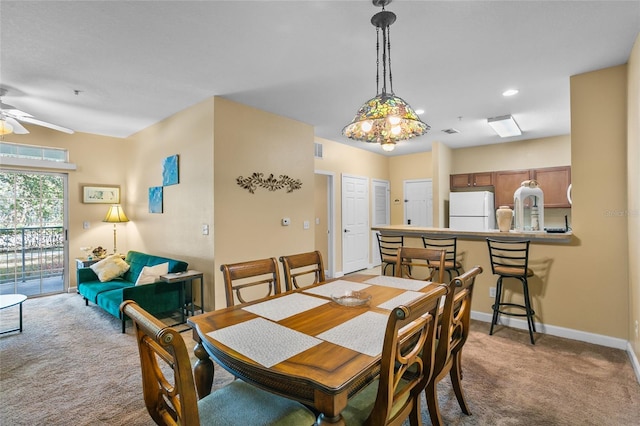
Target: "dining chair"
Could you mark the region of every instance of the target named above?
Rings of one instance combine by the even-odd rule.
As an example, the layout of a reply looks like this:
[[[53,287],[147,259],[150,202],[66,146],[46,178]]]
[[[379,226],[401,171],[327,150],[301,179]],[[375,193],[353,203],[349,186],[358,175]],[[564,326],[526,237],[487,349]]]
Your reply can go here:
[[[299,288],[302,286],[312,285],[325,280],[325,274],[322,256],[318,250],[311,252],[285,256],[278,258],[283,265],[285,280],[285,287],[287,291]],[[298,283],[298,277],[313,274],[313,282],[309,276],[304,278],[302,283]]]
[[[276,258],[268,258],[231,264],[225,264],[221,265],[225,286],[227,306],[235,306],[236,300],[241,304],[250,301],[262,299],[281,292],[280,274]],[[258,288],[264,293],[256,296]]]
[[[148,412],[157,425],[187,425],[191,426],[208,425],[232,425],[249,424],[294,426],[301,425],[311,425],[315,423],[315,415],[301,404],[296,402],[259,389],[240,380],[236,380],[201,399],[197,399],[189,355],[184,341],[179,332],[159,320],[140,307],[135,301],[127,300],[120,305],[120,311],[132,320],[139,351],[142,374],[143,396]]]
[[[422,236],[423,247],[436,250],[446,250],[444,270],[448,273],[449,279],[450,280],[454,278],[453,271],[455,271],[455,276],[460,275],[462,268],[462,264],[457,259],[457,237],[442,237],[428,236],[428,237]]]
[[[535,311],[533,310],[529,293],[528,278],[533,276],[534,272],[528,266],[529,246],[530,240],[510,241],[495,240],[487,238],[490,260],[493,274],[499,276],[496,285],[495,302],[492,306],[493,312],[489,335],[493,334],[494,327],[498,322],[500,314],[519,317],[526,317],[527,321],[531,344],[535,344],[534,335],[536,331],[534,319]],[[515,278],[522,283],[524,303],[503,302],[503,278]],[[521,310],[519,312],[512,309]]]
[[[446,250],[435,250],[417,247],[401,247],[397,249],[397,264],[395,268],[395,276],[443,283],[444,281],[445,262]],[[420,276],[418,271],[423,271]]]
[[[432,425],[436,426],[443,424],[439,408],[437,392],[437,384],[449,373],[454,392],[463,413],[470,416],[471,412],[465,399],[462,387],[462,376],[461,355],[463,347],[469,334],[471,305],[475,278],[483,272],[481,266],[476,266],[449,282],[449,289],[439,319],[439,334],[435,352],[434,371],[425,389],[427,405]]]
[[[395,270],[397,259],[397,249],[403,246],[404,242],[404,236],[396,236],[384,235],[377,233],[377,237],[381,262],[382,267],[381,270],[381,275],[386,275],[386,270],[390,265],[392,270],[392,275],[395,275]]]
[[[388,317],[382,349],[380,374],[379,379],[371,383],[349,401],[347,406],[342,412],[346,425],[365,425],[369,426],[388,425],[402,425],[408,416],[411,425],[421,425],[420,397],[433,371],[438,309],[441,299],[449,290],[446,284],[439,284],[424,296],[393,309]]]

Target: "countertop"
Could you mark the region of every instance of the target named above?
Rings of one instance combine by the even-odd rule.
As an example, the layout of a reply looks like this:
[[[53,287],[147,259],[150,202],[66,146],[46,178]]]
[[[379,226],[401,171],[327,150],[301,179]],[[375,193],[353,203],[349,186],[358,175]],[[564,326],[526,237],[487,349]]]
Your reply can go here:
[[[498,230],[476,231],[466,231],[447,228],[420,227],[409,225],[382,225],[378,226],[372,226],[371,229],[387,235],[400,235],[420,237],[429,235],[440,236],[455,236],[461,239],[480,239],[491,238],[511,240],[519,240],[526,239],[537,242],[556,243],[567,243],[571,241],[573,235],[571,231],[564,233],[548,233],[544,231],[517,231],[501,232]]]

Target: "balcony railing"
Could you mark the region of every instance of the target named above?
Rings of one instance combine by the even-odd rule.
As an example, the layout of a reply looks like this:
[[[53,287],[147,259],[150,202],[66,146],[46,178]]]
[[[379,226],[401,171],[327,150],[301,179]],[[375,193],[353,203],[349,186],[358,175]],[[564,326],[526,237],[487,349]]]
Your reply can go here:
[[[42,227],[5,228],[0,228],[0,284],[12,282],[22,282],[64,275],[64,231],[62,226],[44,226]]]

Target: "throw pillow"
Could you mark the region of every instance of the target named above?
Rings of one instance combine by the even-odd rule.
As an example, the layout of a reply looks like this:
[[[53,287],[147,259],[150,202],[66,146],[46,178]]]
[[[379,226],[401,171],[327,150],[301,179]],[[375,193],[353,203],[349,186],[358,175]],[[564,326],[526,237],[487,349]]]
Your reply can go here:
[[[168,273],[169,262],[165,262],[154,266],[144,266],[135,283],[136,286],[141,285],[154,283],[158,281],[160,276]]]
[[[114,254],[90,266],[90,267],[96,274],[101,282],[109,281],[122,275],[129,270],[130,266],[122,259],[120,255]]]

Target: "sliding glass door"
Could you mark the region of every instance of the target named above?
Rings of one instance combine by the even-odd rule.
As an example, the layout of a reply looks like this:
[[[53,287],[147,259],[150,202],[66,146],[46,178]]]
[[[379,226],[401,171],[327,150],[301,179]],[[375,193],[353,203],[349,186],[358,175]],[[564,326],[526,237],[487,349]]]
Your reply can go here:
[[[68,177],[64,174],[37,172],[16,171],[2,169],[0,173],[0,294],[18,293],[30,296],[64,292],[69,281],[65,277],[66,265],[65,196]]]

